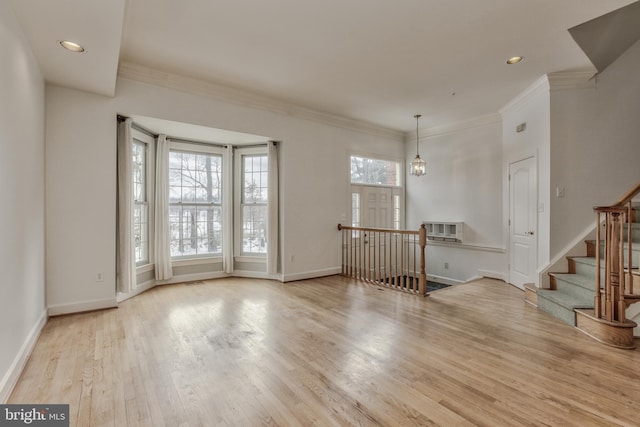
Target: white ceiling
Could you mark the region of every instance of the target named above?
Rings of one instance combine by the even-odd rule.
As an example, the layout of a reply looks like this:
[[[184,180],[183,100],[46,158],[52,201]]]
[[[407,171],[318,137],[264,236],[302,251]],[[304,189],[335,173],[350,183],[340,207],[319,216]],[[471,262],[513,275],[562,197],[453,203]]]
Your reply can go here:
[[[48,82],[113,96],[119,61],[222,84],[309,108],[394,129],[411,132],[415,125],[413,114],[422,113],[421,127],[441,126],[497,112],[505,104],[542,75],[551,72],[596,70],[566,30],[632,2],[631,0],[233,0],[10,0]],[[56,42],[67,37],[84,45],[88,51],[78,55],[64,51]],[[506,58],[522,54],[526,59],[518,65],[505,65]]]

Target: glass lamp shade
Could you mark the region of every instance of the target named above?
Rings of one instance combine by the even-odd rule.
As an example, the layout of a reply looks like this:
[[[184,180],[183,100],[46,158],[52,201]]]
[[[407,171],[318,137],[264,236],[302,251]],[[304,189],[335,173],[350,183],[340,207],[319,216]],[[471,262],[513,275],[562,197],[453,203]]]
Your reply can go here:
[[[410,164],[410,171],[411,175],[420,176],[424,175],[426,172],[426,162],[421,158],[419,154],[415,156],[415,158]]]

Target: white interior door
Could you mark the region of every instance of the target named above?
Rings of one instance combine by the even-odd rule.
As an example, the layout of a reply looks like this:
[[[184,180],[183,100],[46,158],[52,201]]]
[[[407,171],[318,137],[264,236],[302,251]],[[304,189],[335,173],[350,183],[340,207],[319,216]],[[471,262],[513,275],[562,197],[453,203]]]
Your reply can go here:
[[[510,208],[509,221],[510,226],[509,275],[509,282],[523,289],[525,283],[537,283],[537,277],[537,189],[536,160],[534,156],[509,165]]]
[[[393,228],[393,218],[392,189],[384,187],[363,187],[363,214],[362,221],[363,227],[386,228]]]

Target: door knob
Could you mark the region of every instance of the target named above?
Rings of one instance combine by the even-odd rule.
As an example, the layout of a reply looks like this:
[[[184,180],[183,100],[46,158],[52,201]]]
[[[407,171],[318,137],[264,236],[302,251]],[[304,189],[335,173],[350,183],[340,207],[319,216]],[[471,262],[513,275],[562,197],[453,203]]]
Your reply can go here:
[[[525,234],[532,235],[534,235],[534,231],[528,231],[530,232],[525,232]]]

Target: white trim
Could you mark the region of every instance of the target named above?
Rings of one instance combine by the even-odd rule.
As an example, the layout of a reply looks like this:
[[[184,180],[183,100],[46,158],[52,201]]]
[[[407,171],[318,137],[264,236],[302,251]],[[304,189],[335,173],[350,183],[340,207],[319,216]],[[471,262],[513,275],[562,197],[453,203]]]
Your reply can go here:
[[[8,400],[24,369],[43,329],[47,322],[48,318],[46,309],[44,309],[21,347],[5,375],[0,382],[0,403],[5,405]]]
[[[503,272],[494,271],[481,269],[478,269],[477,271],[480,278],[485,278],[483,277],[497,279],[507,282],[506,277],[507,279],[507,275]]]
[[[573,90],[578,89],[595,89],[596,85],[596,79],[593,77],[596,75],[596,71],[579,71],[577,72],[557,72],[549,73],[547,76],[549,83],[549,87],[551,91]]]
[[[231,277],[252,278],[258,279],[273,280],[278,280],[282,281],[280,274],[276,274],[270,275],[265,272],[261,272],[244,270],[235,270]]]
[[[234,262],[239,263],[239,262],[248,263],[258,263],[265,264],[267,263],[267,259],[266,255],[262,256],[248,255],[237,255],[239,256],[234,256]]]
[[[469,130],[493,124],[497,124],[502,122],[502,118],[500,114],[493,113],[466,120],[450,124],[441,125],[428,128],[420,129],[420,140],[427,140],[436,137],[466,130]],[[410,142],[415,143],[415,132],[405,132],[405,142],[408,143]]]
[[[178,75],[127,62],[120,62],[118,69],[118,77],[128,79],[209,98],[242,106],[256,108],[283,115],[295,117],[317,122],[336,127],[378,136],[384,136],[402,141],[404,133],[400,131],[383,127],[375,124],[353,119],[330,113],[320,111],[264,95],[218,83]]]
[[[117,308],[117,299],[115,296],[112,298],[98,300],[94,300],[65,304],[53,305],[48,307],[48,315],[53,316],[97,310],[112,308]]]
[[[494,246],[483,245],[472,243],[459,243],[442,241],[434,240],[427,240],[426,247],[433,246],[443,246],[447,247],[464,249],[480,251],[486,252],[499,253],[503,254],[506,253],[506,249],[502,247]]]
[[[328,276],[340,274],[342,270],[341,267],[333,267],[335,268],[330,268],[305,272],[291,274],[287,274],[283,275],[283,282],[302,280],[315,278]]]
[[[183,259],[177,258],[172,259],[172,267],[180,267],[196,265],[215,264],[222,264],[224,259],[220,256],[211,257],[207,256],[203,256],[202,258],[187,258]]]
[[[136,275],[145,273],[150,271],[154,271],[155,268],[155,264],[146,264],[144,265],[143,265],[136,267]]]
[[[427,274],[427,280],[439,283],[450,285],[456,285],[461,284],[466,282],[467,281],[463,281],[446,277],[442,276]]]
[[[126,300],[138,295],[156,286],[156,282],[152,279],[141,284],[137,285],[135,289],[128,293],[118,292],[116,296],[116,301],[119,303]]]
[[[531,95],[541,89],[549,90],[549,81],[547,75],[543,75],[533,83],[521,92],[514,98],[497,111],[502,115],[508,110],[520,104],[529,102]]]
[[[177,276],[173,276],[171,279],[162,281],[156,281],[155,284],[158,285],[166,285],[177,284],[187,282],[207,280],[214,279],[230,277],[235,277],[221,271],[215,272],[197,273]]]

